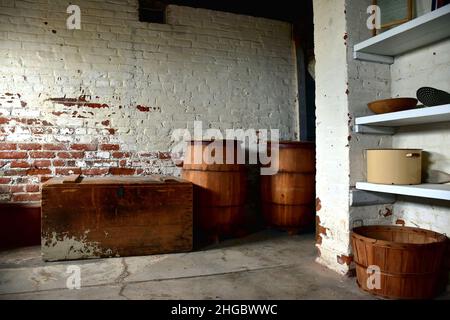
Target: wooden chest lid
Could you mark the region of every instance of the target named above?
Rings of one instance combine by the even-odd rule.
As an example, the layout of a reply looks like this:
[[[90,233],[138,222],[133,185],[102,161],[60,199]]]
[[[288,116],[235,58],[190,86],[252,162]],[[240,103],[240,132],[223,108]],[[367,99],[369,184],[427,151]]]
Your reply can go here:
[[[118,176],[110,177],[83,177],[79,175],[71,175],[73,176],[61,177],[56,177],[49,180],[42,185],[45,187],[65,187],[76,184],[77,185],[83,186],[106,185],[110,186],[119,185],[153,185],[160,184],[158,185],[173,184],[191,184],[190,182],[173,176],[162,176],[156,175],[141,177]]]

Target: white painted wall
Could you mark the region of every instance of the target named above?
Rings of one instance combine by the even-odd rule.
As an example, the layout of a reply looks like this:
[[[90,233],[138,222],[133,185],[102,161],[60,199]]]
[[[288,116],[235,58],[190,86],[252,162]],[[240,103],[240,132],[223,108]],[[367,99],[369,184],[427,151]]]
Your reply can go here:
[[[355,226],[362,225],[395,224],[398,219],[405,220],[407,225],[417,226],[450,234],[450,215],[448,203],[407,198],[400,198],[394,206],[390,205],[359,207],[350,207],[348,202],[350,191],[357,181],[366,181],[366,168],[365,149],[398,147],[409,148],[423,148],[430,152],[430,168],[449,171],[449,124],[444,124],[403,129],[395,136],[377,136],[353,134],[352,129],[355,117],[371,114],[366,104],[375,100],[404,95],[415,96],[416,89],[423,85],[435,86],[449,91],[450,71],[449,41],[399,57],[393,66],[353,60],[353,45],[371,37],[371,31],[365,26],[368,17],[366,10],[372,1],[314,0],[314,10],[316,63],[317,166],[317,196],[320,200],[317,213],[319,220],[318,262],[342,274],[346,273],[352,268],[351,259],[350,230]]]
[[[315,0],[314,4],[315,44],[315,53],[316,65],[315,69],[316,81],[316,163],[317,167],[316,186],[317,201],[319,202],[317,214],[320,229],[326,231],[319,234],[320,242],[317,246],[319,255],[318,262],[327,266],[341,273],[345,273],[349,270],[347,265],[338,262],[338,256],[349,256],[349,186],[350,180],[349,173],[350,163],[348,143],[349,130],[348,119],[348,97],[345,93],[348,87],[347,62],[347,49],[344,38],[346,30],[345,0]]]
[[[391,68],[392,83],[391,92],[392,96],[407,96],[415,97],[417,89],[424,86],[429,86],[450,92],[450,39],[403,55],[397,58]],[[420,148],[425,151],[424,170],[438,170],[450,173],[450,124],[444,123],[402,128],[393,138],[393,146],[397,148]],[[402,220],[408,225],[432,230],[450,235],[450,204],[445,201],[422,200],[411,198],[401,197],[394,207],[394,218]]]
[[[164,173],[177,175],[179,171],[167,156],[171,146],[171,134],[174,129],[191,128],[194,120],[203,121],[203,128],[213,127],[222,130],[232,128],[279,129],[282,139],[298,139],[298,116],[296,64],[290,24],[273,20],[178,6],[169,6],[167,12],[167,25],[138,22],[138,0],[109,1],[95,0],[82,0],[75,2],[81,7],[81,30],[67,30],[66,25],[68,1],[20,0],[0,0],[0,124],[0,152],[0,168],[4,185],[0,189],[0,200],[7,201],[24,200],[27,186],[38,186],[41,180],[62,173],[55,164],[61,160],[65,168],[82,168],[85,173],[108,174],[108,168],[126,168],[130,174]],[[41,155],[49,164],[40,171],[21,172],[10,164],[20,159],[30,171],[35,160],[27,149],[24,155],[18,152],[19,159],[2,159],[21,149],[23,143],[39,143],[32,148],[48,152]],[[73,151],[73,144],[90,144],[78,159],[59,159],[60,154],[46,149],[48,143],[57,143],[65,151]],[[102,150],[101,144],[113,144],[114,151],[127,152],[114,154],[108,150]],[[90,105],[79,101],[71,104],[67,98],[76,99],[85,95]],[[65,98],[59,102],[51,101],[52,98]],[[36,191],[30,199],[38,200]],[[21,195],[14,198],[14,189]],[[96,102],[105,107],[95,108]],[[103,171],[87,171],[96,168]]]

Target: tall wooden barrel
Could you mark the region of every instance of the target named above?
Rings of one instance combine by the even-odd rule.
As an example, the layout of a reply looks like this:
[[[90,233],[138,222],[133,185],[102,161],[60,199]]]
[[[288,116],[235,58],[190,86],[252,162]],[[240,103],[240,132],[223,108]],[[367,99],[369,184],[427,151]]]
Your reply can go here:
[[[315,144],[307,142],[284,141],[278,143],[279,153],[279,157],[274,157],[273,161],[277,162],[279,170],[277,174],[271,175],[261,176],[261,192],[262,208],[266,223],[270,226],[286,230],[293,233],[314,227],[315,218]],[[270,148],[272,144],[270,142],[267,147]]]
[[[441,234],[424,229],[395,226],[369,226],[354,228],[351,236],[358,283],[361,289],[375,295],[395,299],[429,299],[435,297],[442,288],[440,284],[443,270],[445,266],[444,259],[447,243],[447,237]],[[377,274],[373,273],[374,267],[379,269],[379,277],[377,282]]]
[[[244,222],[246,195],[246,185],[247,181],[245,165],[238,163],[238,152],[243,152],[238,141],[223,140],[219,141],[189,141],[182,172],[182,178],[194,183],[194,220],[196,244],[204,244],[235,236],[240,232]]]

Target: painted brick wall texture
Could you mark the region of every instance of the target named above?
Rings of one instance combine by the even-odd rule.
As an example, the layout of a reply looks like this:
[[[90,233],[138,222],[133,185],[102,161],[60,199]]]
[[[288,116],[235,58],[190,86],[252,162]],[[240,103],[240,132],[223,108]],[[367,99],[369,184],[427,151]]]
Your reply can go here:
[[[366,180],[365,149],[374,148],[423,148],[426,152],[425,169],[441,170],[449,172],[449,128],[448,123],[417,127],[403,128],[395,136],[380,136],[362,135],[351,133],[355,117],[371,114],[366,104],[374,100],[399,96],[415,96],[416,90],[421,86],[433,86],[445,90],[450,90],[450,73],[449,40],[397,57],[393,66],[355,61],[352,56],[353,45],[371,37],[370,32],[366,27],[367,14],[366,9],[371,4],[370,0],[359,1],[343,0],[314,0],[315,24],[317,107],[317,182],[316,186],[317,200],[317,247],[319,251],[318,262],[340,273],[344,274],[353,268],[350,238],[350,230],[357,225],[404,224],[450,234],[450,214],[447,202],[402,197],[393,205],[358,207],[349,207],[349,195],[356,182]]]
[[[316,151],[317,169],[316,184],[317,204],[318,262],[327,266],[341,273],[347,273],[348,265],[339,263],[337,257],[348,254],[349,188],[349,172],[350,164],[348,143],[349,125],[348,97],[345,93],[348,88],[347,63],[347,49],[344,37],[346,33],[345,6],[345,0],[314,1],[315,46],[316,66]]]
[[[66,25],[68,1],[34,1],[2,0],[0,4],[0,202],[39,201],[40,184],[51,177],[76,173],[92,176],[115,175],[180,174],[169,155],[172,145],[171,134],[174,129],[192,128],[194,120],[203,121],[203,128],[214,127],[222,130],[232,128],[279,129],[282,139],[292,139],[298,136],[297,94],[295,57],[290,25],[283,22],[207,10],[169,5],[167,12],[167,25],[138,22],[138,0],[108,1],[93,0],[77,2],[81,9],[81,30],[67,30]]]
[[[422,48],[398,57],[391,68],[392,82],[392,96],[415,96],[417,89],[423,86],[429,86],[450,92],[450,40],[446,40],[430,46]],[[425,152],[424,170],[437,170],[450,173],[450,126],[447,122],[440,124],[432,124],[419,127],[404,127],[393,137],[393,147],[398,148],[422,148]],[[425,200],[415,201],[402,196],[394,206],[394,220],[403,223],[408,226],[425,228],[450,235],[450,209],[448,201]]]

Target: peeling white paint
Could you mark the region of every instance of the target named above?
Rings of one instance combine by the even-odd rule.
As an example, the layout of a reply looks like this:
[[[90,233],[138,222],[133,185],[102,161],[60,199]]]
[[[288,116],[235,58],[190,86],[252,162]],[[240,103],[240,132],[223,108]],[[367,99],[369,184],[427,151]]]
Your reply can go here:
[[[87,236],[90,230],[87,230],[82,237],[69,236],[66,234],[58,234],[55,232],[47,235],[43,235],[42,240],[42,254],[45,261],[71,260],[93,258],[91,259],[114,255],[113,250],[101,248],[98,242],[88,241]]]

